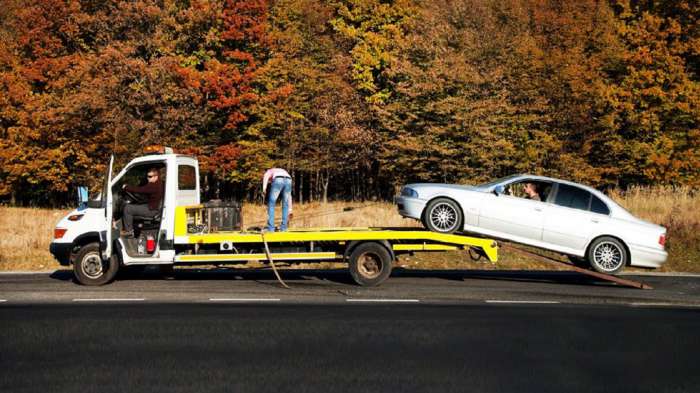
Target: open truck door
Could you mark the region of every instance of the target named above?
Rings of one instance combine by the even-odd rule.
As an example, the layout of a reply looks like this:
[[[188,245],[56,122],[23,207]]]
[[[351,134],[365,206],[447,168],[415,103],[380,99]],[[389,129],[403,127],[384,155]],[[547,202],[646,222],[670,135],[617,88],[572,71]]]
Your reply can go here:
[[[106,230],[105,239],[101,239],[104,243],[102,249],[102,256],[103,260],[109,261],[112,256],[113,248],[113,204],[112,181],[112,176],[114,156],[111,155],[105,179],[104,196],[103,196],[105,210]]]

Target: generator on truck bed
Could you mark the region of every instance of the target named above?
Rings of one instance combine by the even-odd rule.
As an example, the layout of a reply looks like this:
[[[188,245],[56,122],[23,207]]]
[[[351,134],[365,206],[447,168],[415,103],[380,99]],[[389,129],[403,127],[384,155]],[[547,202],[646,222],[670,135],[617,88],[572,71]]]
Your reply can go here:
[[[76,280],[85,285],[102,285],[110,282],[121,267],[153,265],[215,265],[244,264],[250,261],[283,261],[291,263],[326,262],[330,261],[347,263],[349,271],[356,283],[365,286],[378,285],[389,277],[393,263],[400,254],[426,251],[473,250],[495,262],[497,258],[497,244],[494,240],[451,234],[444,234],[409,228],[336,228],[294,229],[284,232],[262,233],[258,230],[245,230],[240,205],[234,202],[220,201],[200,202],[199,166],[196,158],[174,153],[168,149],[158,154],[149,154],[133,159],[116,175],[112,176],[113,156],[110,160],[102,191],[97,199],[88,200],[85,192],[79,192],[79,207],[60,220],[55,229],[50,251],[63,266],[72,265]],[[138,195],[121,190],[125,183],[133,184],[141,180],[150,168],[158,168],[164,183],[164,194],[159,213],[154,217],[135,217],[135,236],[120,236],[123,206],[128,203],[143,203]]]

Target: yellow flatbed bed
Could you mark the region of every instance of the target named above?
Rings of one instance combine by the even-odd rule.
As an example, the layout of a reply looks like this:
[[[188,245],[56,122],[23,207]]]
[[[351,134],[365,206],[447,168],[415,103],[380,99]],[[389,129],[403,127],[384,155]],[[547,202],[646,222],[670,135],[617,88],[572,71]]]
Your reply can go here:
[[[283,232],[240,231],[197,233],[188,230],[188,223],[185,208],[178,208],[176,212],[174,240],[175,246],[180,251],[173,262],[183,264],[228,263],[243,263],[256,260],[265,261],[271,258],[275,261],[309,262],[314,261],[335,261],[348,262],[350,271],[355,281],[362,285],[376,285],[387,278],[397,255],[418,252],[430,252],[472,249],[495,263],[498,259],[498,247],[495,240],[454,234],[446,234],[413,228],[313,228],[293,229]],[[270,250],[270,257],[264,251],[265,242]]]
[[[497,246],[495,240],[460,235],[446,234],[414,229],[390,228],[314,228],[312,229],[294,229],[284,232],[269,232],[264,235],[268,244],[281,243],[330,242],[336,242],[341,244],[356,241],[387,241],[391,243],[393,251],[436,251],[463,250],[472,247],[482,250],[487,258],[493,262],[497,262]],[[176,244],[191,244],[252,243],[263,243],[263,235],[259,232],[241,232],[223,232],[180,235],[176,234]],[[229,254],[206,256],[201,254],[202,259],[223,257]],[[185,255],[180,260],[185,261],[195,259]]]

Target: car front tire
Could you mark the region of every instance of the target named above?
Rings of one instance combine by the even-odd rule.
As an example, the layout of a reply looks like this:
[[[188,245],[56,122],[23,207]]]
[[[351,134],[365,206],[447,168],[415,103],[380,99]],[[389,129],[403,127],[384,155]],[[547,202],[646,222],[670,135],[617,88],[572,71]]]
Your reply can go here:
[[[610,274],[616,274],[622,271],[629,261],[629,256],[624,245],[620,240],[609,236],[605,236],[594,240],[588,249],[587,258],[592,268],[599,273]]]
[[[455,201],[445,198],[438,198],[433,200],[428,204],[424,213],[423,221],[426,228],[431,231],[442,233],[453,233],[461,229],[463,224],[463,217],[461,209]]]

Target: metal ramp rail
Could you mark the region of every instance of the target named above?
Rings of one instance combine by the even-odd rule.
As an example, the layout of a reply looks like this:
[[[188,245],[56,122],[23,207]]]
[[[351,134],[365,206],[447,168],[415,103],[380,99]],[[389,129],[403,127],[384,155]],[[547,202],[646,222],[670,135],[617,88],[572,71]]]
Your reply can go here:
[[[581,274],[597,278],[606,281],[615,283],[623,286],[640,289],[653,289],[653,287],[645,283],[637,281],[621,278],[617,276],[602,273],[576,266],[573,264],[542,255],[517,247],[510,243],[504,242],[499,242],[499,247],[523,255],[533,258],[546,263],[552,264],[565,265],[571,270],[575,271]]]

